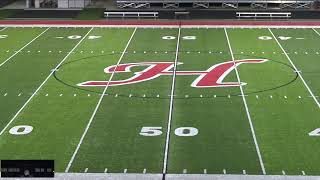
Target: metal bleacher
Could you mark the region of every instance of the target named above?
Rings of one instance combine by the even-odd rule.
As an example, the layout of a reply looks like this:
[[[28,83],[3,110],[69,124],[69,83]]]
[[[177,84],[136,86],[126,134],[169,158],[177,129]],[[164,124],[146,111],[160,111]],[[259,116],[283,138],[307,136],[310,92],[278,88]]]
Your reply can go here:
[[[161,6],[163,8],[173,8],[173,9],[187,6],[194,8],[227,8],[236,9],[243,6],[252,8],[253,9],[268,9],[269,7],[281,9],[308,9],[312,7],[314,0],[117,0],[117,7],[120,8],[136,8],[134,9],[143,8],[157,7]]]

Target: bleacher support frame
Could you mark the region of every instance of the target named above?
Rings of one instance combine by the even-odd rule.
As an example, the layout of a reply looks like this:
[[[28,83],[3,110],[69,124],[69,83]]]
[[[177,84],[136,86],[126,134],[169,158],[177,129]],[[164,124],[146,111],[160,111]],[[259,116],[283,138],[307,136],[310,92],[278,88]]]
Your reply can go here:
[[[181,4],[188,4],[191,6],[189,7],[206,9],[211,8],[217,8],[217,4],[221,5],[221,9],[227,8],[236,9],[240,6],[247,6],[252,9],[268,9],[269,6],[273,7],[276,6],[281,9],[310,9],[315,1],[313,0],[117,0],[117,4],[118,8],[148,8],[157,6],[158,7],[160,3],[163,8],[170,9],[176,9],[181,7]]]

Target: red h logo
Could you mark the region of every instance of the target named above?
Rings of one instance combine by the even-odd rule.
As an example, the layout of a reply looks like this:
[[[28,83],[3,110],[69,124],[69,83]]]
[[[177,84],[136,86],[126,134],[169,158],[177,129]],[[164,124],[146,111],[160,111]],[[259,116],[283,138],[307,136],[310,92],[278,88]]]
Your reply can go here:
[[[139,63],[134,63],[122,64],[110,66],[104,69],[105,73],[113,73],[131,72],[131,67],[143,66],[147,66],[143,71],[137,72],[130,78],[124,80],[112,81],[89,81],[78,84],[78,86],[116,86],[137,83],[150,80],[158,77],[164,75],[172,75],[173,71],[170,70],[174,67],[174,62],[143,62]],[[200,88],[211,87],[231,87],[240,85],[238,82],[223,82],[224,78],[233,70],[238,66],[242,64],[251,63],[263,63],[269,60],[266,59],[246,59],[242,60],[238,60],[225,62],[221,63],[211,66],[208,70],[204,71],[176,71],[176,75],[199,75],[190,86]],[[241,86],[247,83],[241,82]],[[177,65],[184,64],[182,63],[177,63]]]

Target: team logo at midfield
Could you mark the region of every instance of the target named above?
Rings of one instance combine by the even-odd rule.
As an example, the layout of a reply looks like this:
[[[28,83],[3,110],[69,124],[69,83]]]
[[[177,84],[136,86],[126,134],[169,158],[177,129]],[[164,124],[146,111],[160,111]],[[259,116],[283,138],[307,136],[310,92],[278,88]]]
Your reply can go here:
[[[88,81],[78,84],[78,86],[117,86],[122,85],[133,84],[142,82],[154,79],[161,76],[169,75],[173,75],[174,62],[142,62],[140,63],[134,63],[122,64],[110,66],[104,69],[104,73],[125,73],[132,72],[130,68],[137,67],[146,67],[145,69],[139,72],[135,72],[132,77],[124,80],[110,81]],[[193,75],[199,76],[192,82],[191,86],[196,88],[217,87],[232,87],[247,84],[243,82],[240,83],[236,82],[223,82],[224,78],[232,71],[238,66],[242,64],[261,63],[268,61],[267,59],[245,59],[239,60],[225,62],[214,65],[205,71],[176,71],[176,75],[180,76]],[[176,64],[178,65],[184,64],[180,62]]]

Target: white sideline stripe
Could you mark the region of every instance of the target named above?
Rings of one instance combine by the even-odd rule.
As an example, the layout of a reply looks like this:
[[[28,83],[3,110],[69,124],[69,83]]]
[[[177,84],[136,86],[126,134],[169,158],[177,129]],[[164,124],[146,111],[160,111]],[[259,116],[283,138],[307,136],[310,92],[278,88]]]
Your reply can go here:
[[[3,31],[9,27],[4,27],[4,28],[0,30],[1,31]]]
[[[248,29],[255,28],[260,29],[273,28],[277,28],[275,29],[282,28],[286,28],[295,29],[300,28],[304,29],[309,28],[320,28],[320,25],[268,25],[180,25],[129,25],[81,25],[51,24],[30,24],[26,25],[20,24],[13,25],[15,24],[1,24],[0,27],[22,27],[20,28],[27,27],[32,27],[30,28],[39,27],[58,27],[56,28],[64,27],[85,28],[89,28],[93,27],[104,28],[102,27],[109,28],[118,28],[116,29],[123,28],[135,28],[139,27],[144,28],[162,28],[160,29],[167,28],[180,28],[178,27],[185,28],[207,28],[205,29],[212,28],[250,28]]]
[[[80,147],[87,132],[94,118],[96,113],[97,113],[98,109],[99,108],[103,98],[109,86],[109,82],[110,82],[113,76],[115,71],[113,71],[102,94],[101,94],[100,98],[88,123],[85,129],[77,146],[69,162],[67,168],[66,166],[65,172],[68,172]],[[120,62],[125,54],[124,52],[126,52],[127,48],[128,48],[131,41],[137,29],[138,28],[135,28],[130,38],[127,43],[125,48],[120,57],[116,65],[117,68],[120,63]]]
[[[246,100],[245,96],[242,96],[243,101],[246,111],[247,117],[249,121],[250,127],[254,142],[257,153],[259,160],[261,168],[262,171],[265,176],[266,172],[263,161],[260,151],[260,150],[255,133],[253,124],[251,118],[251,117]],[[235,61],[235,60],[231,46],[228,35],[226,28],[224,28],[225,33],[229,48],[231,56],[233,61]],[[236,65],[235,66],[235,70],[237,78],[239,83],[241,83],[240,78]],[[241,94],[244,95],[244,92],[242,87],[240,84],[239,88],[240,87]]]
[[[29,42],[26,44],[21,48],[13,54],[3,62],[0,64],[0,68],[2,66],[8,61],[21,51],[34,41],[48,30],[51,28],[48,28],[42,32],[37,36]]]
[[[311,90],[303,78],[301,74],[298,70],[296,66],[294,64],[291,59],[286,52],[280,43],[271,30],[271,29],[268,28],[270,33],[271,33],[273,37],[285,55],[289,61],[290,63],[298,74],[298,75],[307,89],[311,96],[312,96],[318,107],[319,108],[320,108],[320,104]]]
[[[174,93],[175,83],[176,73],[176,69],[178,58],[179,49],[180,39],[181,28],[179,26],[177,41],[176,48],[174,65],[172,83],[171,88],[171,92],[169,109],[168,122],[167,127],[166,140],[164,156],[163,165],[163,174],[166,174],[167,168],[168,155],[169,145],[170,135],[171,127],[172,115],[173,105]]]
[[[0,133],[0,137],[4,132],[10,125],[21,112],[27,105],[31,100],[38,92],[42,87],[48,80],[52,75],[54,73],[52,70],[51,72],[38,88],[35,91],[25,103],[18,111],[14,116],[2,130]],[[74,47],[70,52],[71,52],[77,48],[80,44],[87,36],[91,31],[94,28],[91,28],[87,33]],[[71,53],[68,53],[56,67],[57,68],[69,57]]]

